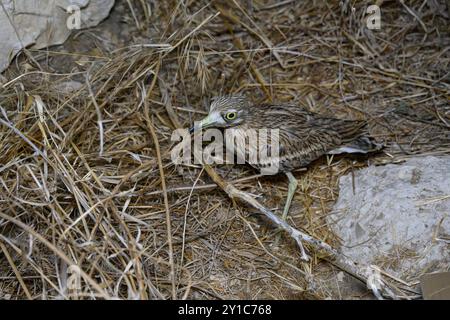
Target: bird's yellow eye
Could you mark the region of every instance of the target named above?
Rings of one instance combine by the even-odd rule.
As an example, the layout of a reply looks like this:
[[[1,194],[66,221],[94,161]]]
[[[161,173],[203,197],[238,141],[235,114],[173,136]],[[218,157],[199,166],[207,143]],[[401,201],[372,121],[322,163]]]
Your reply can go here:
[[[232,120],[236,119],[237,115],[237,112],[229,112],[225,115],[225,119],[228,120]]]

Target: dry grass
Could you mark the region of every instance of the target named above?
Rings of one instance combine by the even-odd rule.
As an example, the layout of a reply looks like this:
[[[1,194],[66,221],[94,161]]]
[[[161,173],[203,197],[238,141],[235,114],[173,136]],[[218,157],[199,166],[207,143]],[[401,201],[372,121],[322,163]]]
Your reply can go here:
[[[301,262],[294,242],[286,238],[274,244],[275,230],[243,206],[234,204],[215,186],[201,167],[174,166],[170,161],[171,131],[178,127],[186,127],[206,112],[209,98],[220,93],[245,92],[252,101],[290,101],[324,114],[370,119],[373,135],[388,144],[387,153],[370,159],[323,159],[295,175],[300,182],[289,220],[290,224],[336,247],[339,243],[324,222],[338,194],[337,183],[339,177],[371,162],[377,164],[400,160],[412,155],[450,153],[450,110],[449,106],[450,34],[447,11],[431,5],[440,1],[409,1],[403,5],[395,1],[378,1],[382,11],[382,30],[370,31],[364,25],[365,9],[370,1],[344,1],[344,7],[337,1],[179,1],[126,1],[126,19],[133,30],[134,43],[113,51],[106,51],[101,45],[87,52],[30,51],[27,57],[20,57],[4,75],[6,79],[0,94],[0,298],[23,299],[112,297],[126,299],[151,299],[188,298],[203,299],[244,298],[293,299],[341,297],[326,284],[335,270],[318,252],[310,251],[312,262]],[[216,166],[216,170],[227,181],[236,181],[236,186],[257,196],[267,207],[281,211],[287,191],[285,177],[261,177],[249,167]],[[48,61],[61,56],[71,56],[77,63],[66,72],[52,69]],[[67,288],[74,264],[82,270],[82,290],[76,294]],[[80,81],[81,87],[72,92],[61,89],[67,81]]]

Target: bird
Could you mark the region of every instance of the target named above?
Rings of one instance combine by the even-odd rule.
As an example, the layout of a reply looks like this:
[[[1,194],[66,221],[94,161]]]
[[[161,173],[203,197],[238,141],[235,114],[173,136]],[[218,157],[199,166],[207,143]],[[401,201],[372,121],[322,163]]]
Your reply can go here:
[[[275,159],[269,157],[264,163],[253,162],[248,164],[260,170],[268,163],[278,163],[278,171],[285,174],[289,181],[287,197],[281,219],[286,220],[298,183],[292,171],[296,169],[306,167],[315,160],[325,155],[331,155],[347,153],[361,153],[365,154],[382,150],[382,144],[376,143],[374,138],[369,135],[367,120],[350,120],[328,117],[308,110],[304,107],[295,104],[285,103],[274,103],[252,104],[244,94],[233,94],[214,97],[211,101],[209,113],[204,119],[195,123],[190,129],[190,133],[209,128],[243,130],[253,129],[258,130],[263,129],[270,130],[277,129],[279,149]],[[245,152],[249,152],[248,145]]]

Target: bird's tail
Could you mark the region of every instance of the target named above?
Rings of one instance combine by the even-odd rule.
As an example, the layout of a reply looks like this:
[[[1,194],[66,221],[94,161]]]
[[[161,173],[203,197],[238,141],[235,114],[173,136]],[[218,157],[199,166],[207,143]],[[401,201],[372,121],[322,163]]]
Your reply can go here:
[[[350,142],[349,143],[328,152],[328,154],[356,153],[361,153],[365,154],[379,151],[384,148],[384,145],[379,143],[375,142],[374,138],[367,135],[363,135]]]

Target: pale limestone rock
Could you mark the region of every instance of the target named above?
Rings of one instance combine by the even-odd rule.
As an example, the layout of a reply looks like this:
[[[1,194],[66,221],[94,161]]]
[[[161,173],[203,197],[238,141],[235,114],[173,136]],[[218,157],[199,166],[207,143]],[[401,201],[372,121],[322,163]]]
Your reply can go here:
[[[27,47],[39,49],[65,42],[73,30],[69,30],[67,26],[67,21],[71,15],[66,11],[69,6],[74,5],[80,8],[81,29],[95,26],[108,16],[110,11],[114,4],[114,0],[6,0],[2,0],[0,10],[0,72],[7,68],[10,62],[20,50]]]

